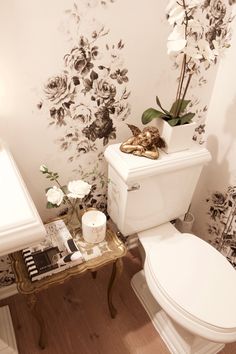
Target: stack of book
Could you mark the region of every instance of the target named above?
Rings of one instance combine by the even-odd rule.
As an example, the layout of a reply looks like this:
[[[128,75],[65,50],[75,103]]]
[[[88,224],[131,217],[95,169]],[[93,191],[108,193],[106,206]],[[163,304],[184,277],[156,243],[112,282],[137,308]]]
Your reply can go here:
[[[63,220],[60,219],[55,221],[45,224],[46,233],[46,237],[44,241],[36,246],[27,248],[22,251],[23,257],[28,270],[29,276],[32,282],[38,280],[79,264],[85,261],[83,256],[73,239]]]

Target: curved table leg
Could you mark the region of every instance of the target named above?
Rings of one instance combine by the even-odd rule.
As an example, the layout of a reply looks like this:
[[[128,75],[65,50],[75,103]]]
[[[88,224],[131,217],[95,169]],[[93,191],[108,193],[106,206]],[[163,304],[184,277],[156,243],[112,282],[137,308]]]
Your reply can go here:
[[[39,326],[39,339],[38,343],[40,348],[43,349],[46,347],[46,335],[44,322],[43,318],[40,313],[37,309],[37,298],[36,294],[29,294],[31,295],[26,295],[27,304],[29,308],[34,316]]]
[[[108,300],[108,305],[111,317],[114,318],[116,317],[117,311],[112,302],[112,298],[114,289],[114,286],[122,272],[123,268],[123,263],[122,258],[118,258],[113,264],[112,272],[108,286],[107,296]]]
[[[92,277],[94,279],[96,279],[97,273],[97,271],[91,271]]]

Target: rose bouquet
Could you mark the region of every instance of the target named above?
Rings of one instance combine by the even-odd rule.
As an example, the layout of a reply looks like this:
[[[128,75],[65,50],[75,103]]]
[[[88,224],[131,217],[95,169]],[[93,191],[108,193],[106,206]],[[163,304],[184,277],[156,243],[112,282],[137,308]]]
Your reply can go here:
[[[160,118],[168,122],[170,126],[182,125],[190,123],[195,115],[195,113],[187,111],[191,101],[185,98],[193,76],[200,74],[202,69],[206,70],[212,65],[217,63],[217,59],[226,47],[228,49],[231,36],[230,25],[232,18],[231,14],[224,0],[170,0],[166,9],[166,14],[168,21],[172,28],[172,31],[169,36],[167,42],[167,53],[175,57],[176,66],[180,68],[180,75],[178,79],[178,83],[175,100],[169,110],[165,109],[161,103],[159,98],[156,96],[156,103],[160,109],[149,108],[143,113],[142,118],[143,124],[147,124],[155,118]]]
[[[84,202],[84,198],[90,193],[92,186],[88,183],[82,180],[75,180],[71,181],[66,185],[62,186],[59,181],[59,174],[48,170],[48,167],[44,165],[40,165],[40,171],[51,181],[53,181],[57,184],[53,186],[46,189],[47,204],[47,208],[52,208],[61,206],[63,204],[67,204],[68,210],[67,214],[69,219],[67,219],[68,223],[72,224],[72,219],[77,218],[76,223],[80,225],[80,210],[85,208]]]

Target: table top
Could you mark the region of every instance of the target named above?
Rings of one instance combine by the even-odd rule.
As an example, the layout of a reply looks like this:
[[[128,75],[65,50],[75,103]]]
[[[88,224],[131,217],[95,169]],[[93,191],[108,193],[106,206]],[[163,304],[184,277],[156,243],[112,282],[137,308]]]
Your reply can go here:
[[[126,253],[126,247],[113,231],[108,227],[107,229],[106,238],[107,246],[105,251],[101,254],[95,258],[89,259],[80,264],[64,270],[55,274],[50,275],[42,279],[32,282],[30,279],[26,265],[21,251],[16,252],[11,254],[10,256],[12,264],[12,268],[16,278],[17,287],[19,292],[26,295],[38,292],[47,288],[53,285],[61,284],[72,277],[80,275],[89,270],[91,271],[95,271],[101,267],[111,262],[115,262],[119,258],[123,257]]]

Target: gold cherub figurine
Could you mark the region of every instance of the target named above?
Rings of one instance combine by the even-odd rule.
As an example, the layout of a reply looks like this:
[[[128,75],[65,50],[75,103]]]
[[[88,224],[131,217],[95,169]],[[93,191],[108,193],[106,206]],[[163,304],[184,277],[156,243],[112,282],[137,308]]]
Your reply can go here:
[[[162,148],[166,145],[164,141],[160,136],[159,129],[153,126],[145,127],[142,132],[138,127],[133,125],[127,124],[134,135],[126,141],[121,144],[120,150],[125,153],[131,153],[135,155],[140,156],[146,157],[152,159],[158,159],[159,155],[158,148]]]

